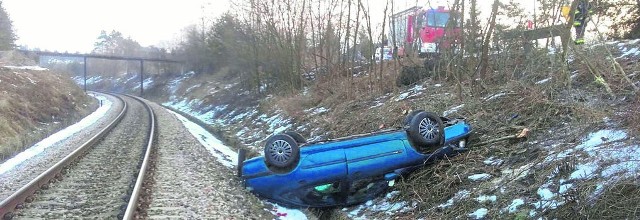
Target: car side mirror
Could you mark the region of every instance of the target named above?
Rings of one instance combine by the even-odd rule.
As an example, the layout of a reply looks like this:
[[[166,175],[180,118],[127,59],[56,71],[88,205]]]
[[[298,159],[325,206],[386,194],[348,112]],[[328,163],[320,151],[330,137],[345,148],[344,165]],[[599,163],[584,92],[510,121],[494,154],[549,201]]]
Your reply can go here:
[[[400,176],[396,173],[395,172],[391,173],[385,174],[384,178],[386,181],[390,181],[394,180]]]

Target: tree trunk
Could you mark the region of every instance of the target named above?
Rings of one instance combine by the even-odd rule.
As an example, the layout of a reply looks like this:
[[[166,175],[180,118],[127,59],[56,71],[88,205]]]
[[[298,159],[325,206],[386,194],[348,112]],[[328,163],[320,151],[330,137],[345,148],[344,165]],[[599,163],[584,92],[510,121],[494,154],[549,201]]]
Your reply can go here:
[[[384,52],[385,30],[386,24],[387,12],[389,4],[389,1],[387,1],[385,7],[383,15],[382,29],[381,38],[380,55],[380,65],[379,72],[378,81],[379,83],[382,79],[384,66]],[[382,86],[382,84],[379,85]]]
[[[489,23],[489,27],[483,41],[480,68],[478,72],[478,77],[482,83],[483,79],[484,80],[487,73],[488,63],[488,57],[489,47],[491,40],[492,35],[495,27],[495,22],[497,14],[498,8],[499,0],[494,0],[491,16],[490,22]]]
[[[569,14],[570,15],[566,25],[566,28],[570,31],[565,31],[563,35],[561,38],[562,48],[563,48],[561,57],[562,63],[562,74],[561,78],[564,78],[564,82],[566,87],[571,88],[571,80],[568,67],[567,60],[567,54],[568,50],[569,42],[571,38],[570,33],[571,35],[571,29],[573,25],[574,14],[577,7],[578,0],[574,0],[571,5],[571,8]]]

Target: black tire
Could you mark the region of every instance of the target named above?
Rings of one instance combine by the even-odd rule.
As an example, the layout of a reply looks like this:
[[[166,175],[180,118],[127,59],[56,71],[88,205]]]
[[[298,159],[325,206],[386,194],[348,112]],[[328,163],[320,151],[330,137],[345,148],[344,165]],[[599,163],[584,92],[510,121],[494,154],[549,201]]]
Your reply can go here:
[[[242,176],[243,163],[246,158],[246,150],[244,149],[239,149],[238,154],[237,174],[238,177],[240,177]]]
[[[290,136],[299,144],[307,143],[306,139],[300,134],[294,131],[286,131],[288,132],[283,133]]]
[[[270,137],[266,141],[264,149],[264,153],[265,159],[267,166],[275,168],[280,171],[283,169],[288,169],[292,167],[299,159],[299,148],[298,144],[295,139],[288,135],[284,134],[278,134]]]
[[[433,150],[443,145],[444,141],[444,127],[441,119],[436,114],[429,112],[418,112],[411,120],[410,125],[407,131],[408,136],[411,142],[422,152],[428,152]]]
[[[405,117],[403,124],[405,126],[409,126],[411,121],[415,115],[421,112],[426,112],[423,110],[415,110],[411,112]]]

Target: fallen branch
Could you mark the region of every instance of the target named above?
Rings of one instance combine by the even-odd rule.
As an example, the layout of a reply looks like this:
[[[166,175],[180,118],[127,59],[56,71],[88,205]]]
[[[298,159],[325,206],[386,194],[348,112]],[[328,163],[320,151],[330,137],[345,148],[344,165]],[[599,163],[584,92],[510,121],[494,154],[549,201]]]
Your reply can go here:
[[[518,136],[519,135],[510,135],[508,136],[502,137],[490,140],[485,141],[474,145],[477,146],[483,146],[489,144],[498,142],[508,140],[515,139],[519,139]]]
[[[485,141],[474,145],[475,146],[483,146],[489,144],[507,140],[520,139],[526,138],[529,135],[527,134],[531,131],[527,128],[523,128],[522,131],[517,134],[513,135],[506,136],[490,140]]]
[[[636,92],[640,91],[640,90],[627,75],[623,68],[617,60],[613,56],[610,50],[607,46],[604,46],[605,51],[607,51],[610,60],[612,60],[614,73],[618,73],[624,78],[626,82],[630,84],[634,90]],[[595,25],[595,29],[601,41],[605,42],[604,41],[604,38],[602,34],[599,30],[597,24],[592,19],[592,23]],[[605,45],[604,43],[602,44]]]

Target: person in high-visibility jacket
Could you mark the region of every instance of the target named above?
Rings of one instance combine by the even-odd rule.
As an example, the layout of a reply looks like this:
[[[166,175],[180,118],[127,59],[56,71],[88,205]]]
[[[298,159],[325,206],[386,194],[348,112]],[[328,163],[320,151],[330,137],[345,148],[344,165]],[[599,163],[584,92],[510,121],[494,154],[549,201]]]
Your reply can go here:
[[[589,20],[590,16],[592,13],[591,5],[588,0],[579,0],[576,10],[575,10],[573,26],[574,26],[576,33],[575,44],[584,44],[584,36],[587,23]]]

